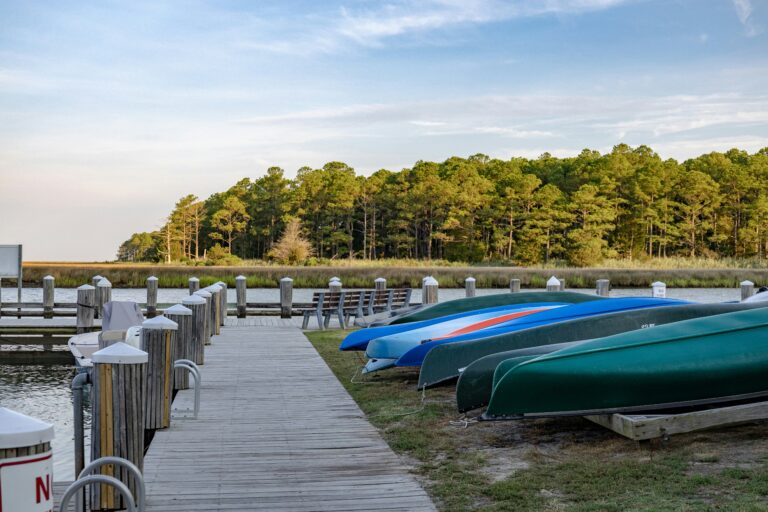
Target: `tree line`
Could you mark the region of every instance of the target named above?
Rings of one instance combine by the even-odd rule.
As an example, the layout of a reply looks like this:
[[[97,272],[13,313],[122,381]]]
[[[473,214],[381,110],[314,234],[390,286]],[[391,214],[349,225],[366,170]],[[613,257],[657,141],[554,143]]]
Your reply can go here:
[[[380,170],[368,176],[357,175],[354,169],[342,162],[330,162],[318,169],[303,166],[292,180],[279,167],[271,167],[264,176],[254,179],[244,178],[225,191],[201,200],[192,194],[180,198],[159,231],[134,234],[119,247],[118,259],[122,261],[225,261],[239,258],[268,259],[275,256],[273,249],[289,223],[311,244],[311,257],[374,259],[391,258],[442,259],[472,263],[490,261],[526,265],[561,259],[578,266],[594,265],[606,258],[648,259],[672,256],[764,258],[768,250],[768,147],[751,154],[739,149],[705,154],[680,163],[673,159],[664,160],[649,147],[619,144],[607,155],[586,148],[576,157],[558,158],[546,153],[535,159],[517,158],[502,160],[479,154],[465,158],[453,157],[441,162],[420,161],[401,171]]]

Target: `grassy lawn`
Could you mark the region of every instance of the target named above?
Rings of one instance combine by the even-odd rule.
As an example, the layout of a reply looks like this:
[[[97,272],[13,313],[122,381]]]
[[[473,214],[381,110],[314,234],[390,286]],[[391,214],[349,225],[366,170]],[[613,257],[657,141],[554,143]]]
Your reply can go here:
[[[337,331],[307,331],[307,335],[326,362],[392,448],[409,462],[441,510],[452,511],[468,510],[531,511],[548,510],[593,511],[768,510],[768,423],[758,423],[672,437],[669,441],[637,444],[580,418],[550,419],[486,423],[463,423],[455,410],[452,386],[428,390],[423,404],[421,394],[415,390],[418,370],[404,369],[387,370],[369,378],[354,374],[362,362],[360,353],[338,352],[338,345],[345,333]]]

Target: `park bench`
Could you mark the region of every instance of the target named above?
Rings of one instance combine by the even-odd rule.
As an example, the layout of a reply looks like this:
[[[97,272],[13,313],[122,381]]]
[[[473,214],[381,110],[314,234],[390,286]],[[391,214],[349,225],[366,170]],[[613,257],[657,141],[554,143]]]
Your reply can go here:
[[[336,316],[342,329],[346,329],[350,317],[361,318],[364,314],[364,308],[367,292],[365,291],[343,291],[339,292],[314,292],[312,300],[312,305],[308,308],[302,309],[303,320],[301,328],[306,329],[312,316],[316,318],[319,328],[323,329],[329,326],[331,319]]]

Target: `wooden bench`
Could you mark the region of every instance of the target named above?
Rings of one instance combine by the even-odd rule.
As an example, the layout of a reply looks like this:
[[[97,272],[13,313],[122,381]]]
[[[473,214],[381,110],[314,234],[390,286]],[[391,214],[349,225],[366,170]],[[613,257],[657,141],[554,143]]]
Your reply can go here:
[[[386,311],[390,311],[396,309],[409,306],[412,292],[412,289],[389,289],[385,290],[376,290],[369,292],[369,297],[366,310],[368,315]]]
[[[333,316],[336,316],[342,329],[345,329],[348,324],[350,317],[361,318],[364,316],[364,308],[368,292],[364,291],[343,291],[339,292],[314,292],[312,300],[312,305],[308,308],[302,309],[303,320],[301,328],[306,329],[312,316],[316,318],[319,329],[324,329],[328,327]]]

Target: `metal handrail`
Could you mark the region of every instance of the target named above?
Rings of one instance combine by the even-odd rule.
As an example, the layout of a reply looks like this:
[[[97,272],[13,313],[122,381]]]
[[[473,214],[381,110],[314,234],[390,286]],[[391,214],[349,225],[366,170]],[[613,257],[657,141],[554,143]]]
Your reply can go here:
[[[82,478],[91,473],[96,469],[106,464],[118,465],[127,469],[133,476],[136,483],[137,494],[136,501],[139,510],[143,512],[145,505],[146,489],[142,473],[137,466],[130,461],[121,457],[111,456],[106,456],[95,460],[88,464],[78,475],[78,479]]]
[[[129,512],[144,512],[144,510],[138,508],[129,488],[121,481],[111,476],[105,475],[90,475],[77,480],[70,485],[63,496],[59,508],[59,512],[65,512],[68,507],[71,497],[82,488],[92,483],[97,483],[110,485],[119,491],[122,495],[128,507]]]
[[[194,399],[194,403],[193,418],[197,420],[200,406],[201,373],[198,366],[192,361],[188,359],[179,359],[174,362],[174,369],[184,369],[190,372],[193,377],[195,382],[194,391],[195,392]]]

